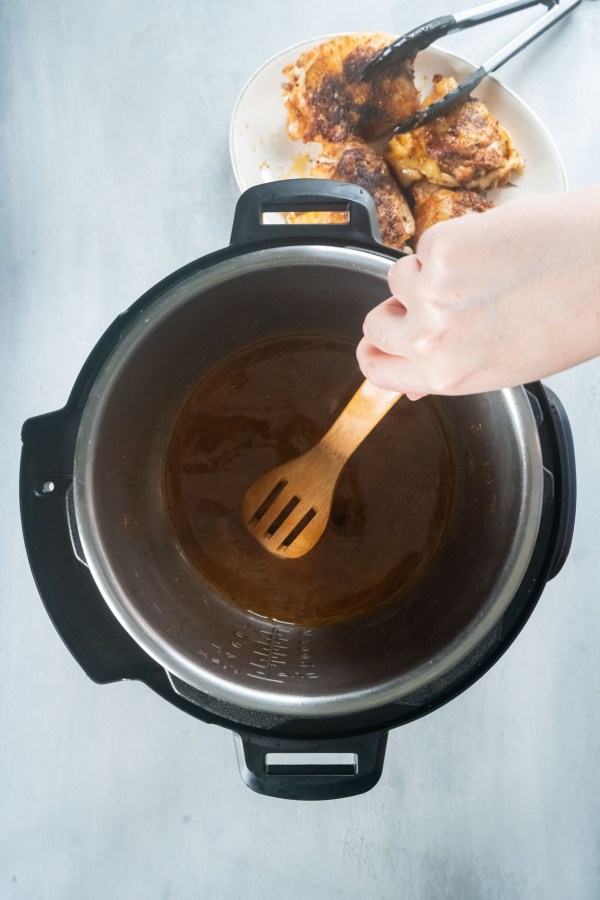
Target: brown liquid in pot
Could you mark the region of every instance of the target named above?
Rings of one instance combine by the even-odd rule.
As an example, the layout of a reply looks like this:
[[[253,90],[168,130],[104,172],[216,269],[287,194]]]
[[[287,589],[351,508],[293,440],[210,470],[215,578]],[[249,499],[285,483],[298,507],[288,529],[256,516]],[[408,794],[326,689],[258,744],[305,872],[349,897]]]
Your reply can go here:
[[[178,416],[168,447],[165,476],[167,502],[178,543],[193,565],[229,600],[249,611],[273,620],[311,626],[348,619],[399,598],[411,589],[434,559],[444,535],[453,496],[453,468],[448,443],[434,402],[428,398],[412,403],[402,398],[350,458],[338,481],[329,524],[317,546],[297,560],[283,560],[264,550],[244,526],[239,506],[248,487],[261,474],[309,449],[318,441],[362,382],[352,342],[314,335],[276,338],[248,347],[227,358],[196,384]]]

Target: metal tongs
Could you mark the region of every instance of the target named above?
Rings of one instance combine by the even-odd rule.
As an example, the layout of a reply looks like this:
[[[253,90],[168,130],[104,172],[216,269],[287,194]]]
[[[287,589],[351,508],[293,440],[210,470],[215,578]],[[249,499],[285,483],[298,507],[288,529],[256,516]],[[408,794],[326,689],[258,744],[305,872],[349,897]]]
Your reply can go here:
[[[532,24],[475,70],[454,90],[441,99],[418,111],[395,127],[394,134],[407,132],[448,112],[451,107],[465,99],[471,92],[487,75],[496,70],[572,11],[582,0],[502,0],[494,0],[456,14],[443,16],[432,20],[412,30],[384,49],[377,57],[367,64],[361,78],[369,80],[392,65],[414,57],[418,52],[445,35],[468,28],[523,9],[541,4],[547,7],[548,12]]]

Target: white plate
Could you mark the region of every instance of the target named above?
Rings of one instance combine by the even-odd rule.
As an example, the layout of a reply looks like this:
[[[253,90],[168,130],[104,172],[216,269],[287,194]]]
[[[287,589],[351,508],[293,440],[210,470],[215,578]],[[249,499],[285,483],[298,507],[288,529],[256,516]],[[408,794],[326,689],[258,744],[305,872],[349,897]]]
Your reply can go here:
[[[286,115],[281,84],[285,81],[282,71],[285,66],[296,61],[303,52],[330,39],[332,34],[300,43],[276,55],[261,66],[244,86],[235,105],[230,126],[230,156],[236,180],[241,190],[259,183],[308,175],[311,162],[319,155],[320,145],[291,141],[286,132]],[[554,141],[535,113],[515,94],[494,77],[488,76],[474,93],[487,104],[490,111],[511,133],[518,151],[525,157],[526,165],[523,174],[515,178],[519,196],[543,193],[556,194],[566,192],[566,178],[562,161]],[[415,63],[415,82],[424,97],[434,74],[453,75],[459,82],[476,67],[459,57],[434,46],[418,53]],[[517,195],[516,189],[500,188],[487,194],[494,203],[502,203]]]

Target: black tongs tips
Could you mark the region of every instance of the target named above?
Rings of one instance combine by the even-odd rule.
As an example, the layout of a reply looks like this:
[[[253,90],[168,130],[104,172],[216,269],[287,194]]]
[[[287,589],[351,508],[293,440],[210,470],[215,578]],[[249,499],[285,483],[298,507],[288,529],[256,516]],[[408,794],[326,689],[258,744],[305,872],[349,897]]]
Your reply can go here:
[[[411,58],[441,37],[533,6],[542,5],[547,8],[547,12],[470,74],[458,87],[439,100],[418,111],[395,127],[394,133],[408,132],[446,113],[455,105],[464,100],[487,75],[496,70],[572,11],[582,0],[502,0],[493,1],[468,9],[456,14],[437,18],[423,24],[404,35],[387,47],[365,67],[362,78],[368,80],[390,66]]]

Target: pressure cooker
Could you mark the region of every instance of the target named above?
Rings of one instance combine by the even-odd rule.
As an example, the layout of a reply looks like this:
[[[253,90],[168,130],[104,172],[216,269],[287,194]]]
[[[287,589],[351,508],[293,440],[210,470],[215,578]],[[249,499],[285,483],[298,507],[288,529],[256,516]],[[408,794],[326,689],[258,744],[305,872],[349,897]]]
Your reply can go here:
[[[566,412],[552,390],[538,382],[496,392],[434,400],[453,440],[459,493],[442,547],[412,594],[347,621],[314,626],[256,615],[227,599],[187,558],[175,536],[164,498],[164,462],[172,426],[193,385],[229,355],[260,342],[294,334],[323,334],[358,342],[366,312],[387,297],[387,273],[401,253],[381,245],[373,198],[358,186],[300,178],[256,186],[245,192],[236,205],[230,245],[188,264],[154,286],[111,324],[88,356],[63,409],[29,419],[23,426],[20,489],[22,525],[29,561],[41,598],[60,636],[81,667],[98,684],[137,679],[188,714],[233,731],[241,776],[254,791],[275,797],[312,800],[349,796],[369,790],[380,779],[389,731],[435,710],[469,687],[497,661],[523,628],[548,582],[558,574],[568,554],[574,526],[576,489],[573,441]],[[332,224],[286,223],[283,212],[342,212]]]

